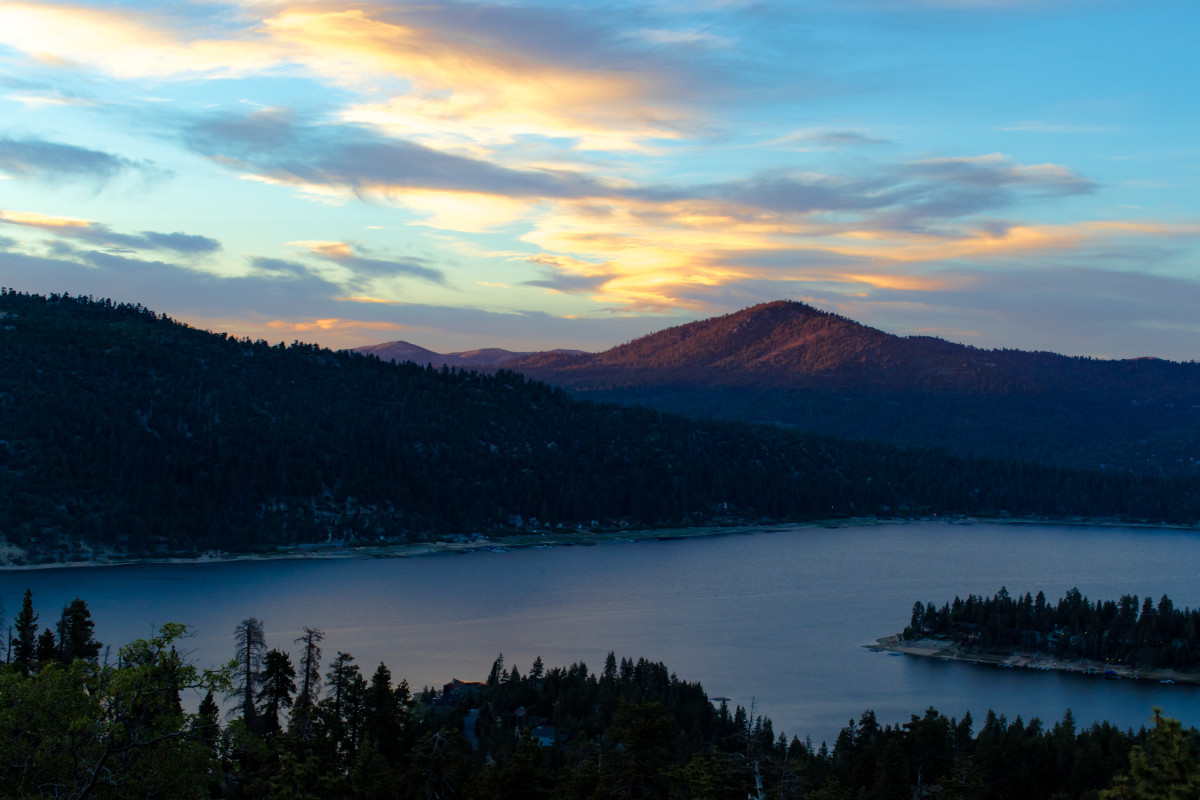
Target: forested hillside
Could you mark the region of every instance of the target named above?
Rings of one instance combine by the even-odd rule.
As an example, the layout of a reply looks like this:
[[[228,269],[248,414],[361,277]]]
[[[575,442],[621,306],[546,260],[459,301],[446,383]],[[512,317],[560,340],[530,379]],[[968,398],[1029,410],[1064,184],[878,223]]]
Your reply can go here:
[[[941,513],[1114,517],[1185,522],[1200,518],[1197,492],[1185,481],[1035,467],[1014,462],[952,459],[935,452],[838,441],[732,422],[698,421],[640,408],[590,404],[506,370],[489,375],[384,363],[375,358],[298,343],[273,345],[196,330],[137,305],[3,291],[0,308],[0,535],[33,558],[87,558],[89,548],[112,548],[131,555],[253,549],[335,540],[408,540],[475,530],[495,534],[563,527],[687,525],[873,514],[910,515]]]

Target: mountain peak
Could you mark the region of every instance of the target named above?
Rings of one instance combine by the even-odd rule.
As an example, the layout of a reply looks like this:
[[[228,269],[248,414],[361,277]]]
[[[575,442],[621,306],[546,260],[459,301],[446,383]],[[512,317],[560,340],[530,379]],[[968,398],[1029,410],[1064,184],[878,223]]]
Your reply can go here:
[[[813,373],[834,369],[846,361],[860,358],[868,350],[876,350],[895,337],[800,302],[782,300],[757,305],[729,314],[678,326],[645,336],[600,354],[589,361],[596,366],[675,370],[708,369]]]

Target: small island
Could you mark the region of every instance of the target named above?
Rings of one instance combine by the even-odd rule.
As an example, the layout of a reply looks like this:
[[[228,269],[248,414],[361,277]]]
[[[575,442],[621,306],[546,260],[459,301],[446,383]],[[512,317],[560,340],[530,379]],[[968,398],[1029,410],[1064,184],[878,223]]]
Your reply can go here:
[[[1200,684],[1200,610],[1180,609],[1164,594],[1156,605],[1149,596],[1140,601],[1136,595],[1124,595],[1118,600],[1091,601],[1074,587],[1056,603],[1049,603],[1042,592],[1013,597],[1004,586],[992,597],[969,595],[938,607],[933,603],[914,603],[909,624],[900,634],[879,638],[870,648],[894,653],[1002,667],[1060,671],[1116,679],[1151,680],[1166,684],[1183,683]]]

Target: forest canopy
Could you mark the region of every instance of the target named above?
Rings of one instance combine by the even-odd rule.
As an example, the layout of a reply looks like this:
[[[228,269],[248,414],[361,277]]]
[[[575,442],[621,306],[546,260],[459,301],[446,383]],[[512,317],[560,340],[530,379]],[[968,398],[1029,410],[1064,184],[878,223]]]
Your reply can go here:
[[[1069,711],[1051,726],[988,712],[979,728],[968,713],[958,720],[930,708],[900,724],[881,724],[870,710],[848,723],[830,745],[775,732],[769,717],[707,697],[701,685],[680,679],[661,663],[609,655],[598,674],[582,663],[548,668],[539,658],[524,672],[497,655],[485,682],[452,682],[414,692],[383,663],[363,670],[350,653],[324,654],[322,631],[307,627],[293,642],[267,643],[261,620],[250,616],[231,631],[229,664],[204,670],[181,653],[186,627],[170,622],[153,635],[121,646],[114,657],[64,656],[46,649],[28,660],[0,665],[0,795],[8,797],[129,798],[133,797],[400,800],[600,800],[613,797],[741,800],[745,798],[909,800],[914,797],[1049,800],[1081,798],[1191,797],[1200,782],[1200,734],[1156,713],[1151,730],[1123,731],[1103,721],[1080,729]],[[21,613],[36,620],[29,592]]]

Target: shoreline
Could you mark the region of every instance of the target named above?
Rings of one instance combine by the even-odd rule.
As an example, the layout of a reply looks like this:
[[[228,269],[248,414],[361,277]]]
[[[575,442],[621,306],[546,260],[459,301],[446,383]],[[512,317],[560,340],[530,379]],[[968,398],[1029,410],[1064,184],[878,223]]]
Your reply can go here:
[[[93,560],[47,562],[35,564],[0,564],[0,573],[55,569],[97,568],[152,564],[200,564],[292,560],[324,560],[400,558],[463,554],[482,551],[501,552],[520,549],[577,546],[593,546],[610,543],[633,543],[645,541],[686,539],[750,534],[783,530],[854,527],[911,522],[915,520],[883,519],[865,517],[798,523],[783,523],[768,525],[739,525],[627,530],[575,533],[524,534],[493,538],[484,537],[462,541],[436,541],[347,545],[313,545],[283,548],[268,553],[209,552],[193,558],[177,556],[126,558],[106,556]]]
[[[916,640],[903,640],[899,634],[878,638],[874,643],[862,646],[873,651],[999,668],[1018,668],[1039,671],[1050,671],[1104,679],[1135,680],[1162,683],[1200,685],[1200,672],[1186,672],[1169,669],[1144,668],[1084,659],[1058,659],[1037,651],[1016,650],[1004,652],[977,650],[963,651],[957,641],[927,637]]]
[[[385,558],[406,558],[475,552],[570,546],[593,546],[601,544],[730,536],[790,530],[852,528],[907,524],[940,523],[965,526],[977,524],[1024,525],[1050,525],[1067,527],[1138,528],[1167,531],[1200,531],[1199,527],[1168,524],[1073,518],[1060,519],[948,517],[936,516],[915,518],[869,517],[838,518],[795,523],[752,524],[564,533],[524,534],[493,538],[482,536],[477,539],[349,545],[303,545],[256,553],[208,552],[196,557],[171,556],[126,558],[110,554],[91,560],[59,561],[31,564],[0,563],[0,573],[55,569],[95,568],[151,564],[200,564],[288,560],[315,560]],[[0,542],[0,559],[9,562],[16,548]]]

